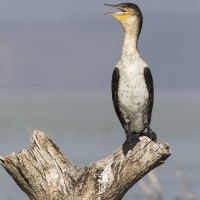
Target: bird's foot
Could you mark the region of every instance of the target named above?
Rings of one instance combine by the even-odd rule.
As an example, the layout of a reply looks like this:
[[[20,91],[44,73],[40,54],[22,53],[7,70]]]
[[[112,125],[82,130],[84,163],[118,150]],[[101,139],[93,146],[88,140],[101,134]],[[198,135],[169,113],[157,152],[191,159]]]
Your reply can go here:
[[[130,133],[129,135],[126,131],[126,140],[123,144],[122,146],[123,152],[124,155],[126,156],[128,152],[134,148],[139,141],[139,139],[138,135]]]
[[[140,136],[145,136],[149,137],[152,141],[156,142],[157,140],[157,136],[155,132],[154,132],[150,129],[148,130],[146,131],[148,132],[142,133],[141,132]]]
[[[157,140],[157,136],[155,132],[154,132],[150,129],[151,130],[147,131],[147,135],[152,141],[156,142]]]
[[[126,141],[129,145],[131,149],[136,145],[139,140],[139,138],[138,134],[126,133],[126,138],[127,140]]]
[[[124,132],[126,133],[126,139],[128,140],[126,140],[129,144],[131,149],[134,147],[139,140],[138,134],[135,134],[131,133],[130,126],[130,121],[128,124],[128,131]]]

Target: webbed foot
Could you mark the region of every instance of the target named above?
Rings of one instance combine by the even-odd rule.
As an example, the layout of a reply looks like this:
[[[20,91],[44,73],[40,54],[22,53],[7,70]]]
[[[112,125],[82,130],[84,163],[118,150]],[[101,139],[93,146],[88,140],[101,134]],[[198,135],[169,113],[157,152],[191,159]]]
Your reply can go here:
[[[151,130],[150,126],[149,126],[149,124],[146,124],[147,132],[145,133],[143,135],[145,135],[150,138],[151,140],[155,142],[157,141],[157,136],[156,133]],[[142,134],[141,134],[142,135]]]
[[[138,134],[135,134],[126,132],[126,139],[125,143],[128,143],[131,149],[135,147],[135,145],[139,142],[139,138]]]
[[[157,140],[157,136],[155,132],[154,132],[150,129],[151,130],[147,131],[147,135],[152,141],[156,142]]]

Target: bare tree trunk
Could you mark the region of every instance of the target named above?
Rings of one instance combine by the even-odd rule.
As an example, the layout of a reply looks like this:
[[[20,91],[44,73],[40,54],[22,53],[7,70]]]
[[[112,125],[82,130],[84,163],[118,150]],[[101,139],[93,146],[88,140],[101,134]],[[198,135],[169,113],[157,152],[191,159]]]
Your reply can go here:
[[[54,144],[52,140],[43,133],[39,131],[35,131],[31,137],[32,145],[30,150],[23,150],[17,154],[15,152],[4,157],[0,157],[0,163],[13,178],[20,188],[28,195],[31,200],[81,200],[88,200],[97,199],[101,200],[106,199],[118,200],[122,199],[125,194],[134,184],[151,170],[156,167],[164,163],[164,162],[171,154],[168,144],[163,144],[152,142],[148,137],[140,137],[131,150],[128,143],[126,142],[112,154],[105,158],[95,163],[88,165],[83,168],[79,168],[71,163],[63,154],[58,147]]]

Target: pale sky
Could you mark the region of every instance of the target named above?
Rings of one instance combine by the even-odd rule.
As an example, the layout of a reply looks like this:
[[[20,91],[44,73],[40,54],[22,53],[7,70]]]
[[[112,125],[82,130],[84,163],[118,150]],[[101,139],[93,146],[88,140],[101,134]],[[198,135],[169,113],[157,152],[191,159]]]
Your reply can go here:
[[[85,16],[90,16],[95,19],[99,15],[101,15],[104,10],[101,6],[105,3],[109,3],[114,4],[120,3],[123,1],[102,1],[86,0],[82,1],[64,0],[36,0],[32,1],[22,0],[2,0],[0,3],[0,22],[9,21],[37,21],[41,20],[48,21],[61,21],[69,19],[77,18],[81,18]],[[146,1],[137,0],[133,1],[129,1],[139,5],[144,12],[151,13],[164,13],[171,14],[169,13],[178,14],[199,14],[200,8],[200,2],[197,0],[175,0],[177,1],[171,0],[166,1],[160,0],[156,0]]]
[[[123,32],[120,24],[115,19],[101,14],[110,10],[110,8],[102,7],[104,3],[116,4],[122,1],[100,1],[88,0],[77,2],[70,0],[37,0],[33,1],[21,0],[5,0],[0,2],[0,88],[32,88],[36,87],[53,88],[92,88],[90,87],[110,88],[110,82],[113,69],[120,57],[123,40]],[[144,22],[139,44],[139,49],[142,56],[149,66],[153,74],[155,85],[156,88],[179,89],[199,89],[200,84],[199,77],[200,72],[199,61],[200,49],[199,45],[200,37],[200,1],[196,0],[186,1],[187,0],[165,1],[158,0],[144,1],[138,0],[133,2],[138,4],[142,11],[144,18]]]

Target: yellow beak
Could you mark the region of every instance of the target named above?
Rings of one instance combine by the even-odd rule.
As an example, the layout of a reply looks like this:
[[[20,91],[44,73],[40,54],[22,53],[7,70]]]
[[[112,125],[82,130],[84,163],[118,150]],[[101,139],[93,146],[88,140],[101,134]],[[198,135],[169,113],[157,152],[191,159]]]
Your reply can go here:
[[[118,12],[111,12],[103,14],[105,15],[110,15],[117,19],[119,22],[124,23],[127,19],[129,15],[128,9],[126,8],[122,8],[118,5],[104,4],[104,6],[107,6],[119,9],[120,10],[122,11]]]

